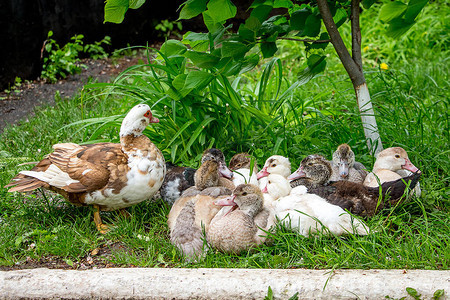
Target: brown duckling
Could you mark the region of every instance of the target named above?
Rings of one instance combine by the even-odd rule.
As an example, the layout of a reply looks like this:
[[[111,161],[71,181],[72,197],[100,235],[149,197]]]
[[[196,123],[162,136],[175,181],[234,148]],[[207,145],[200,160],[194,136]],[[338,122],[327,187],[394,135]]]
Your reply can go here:
[[[355,155],[354,153],[348,144],[341,144],[333,154],[332,159],[332,173],[330,179],[332,181],[347,180],[353,182],[362,183],[367,175],[368,172],[365,169],[364,165],[360,163],[355,161]]]
[[[229,164],[229,168],[234,172],[233,183],[236,187],[237,185],[250,183],[251,184],[258,185],[258,181],[256,173],[257,173],[257,167],[255,163],[251,171],[251,156],[247,153],[238,153],[232,157]]]
[[[181,195],[185,190],[195,185],[194,176],[196,169],[185,167],[176,166],[170,163],[166,163],[167,172],[160,190],[160,196],[171,206]],[[219,149],[213,148],[205,150],[202,155],[201,164],[206,161],[211,160],[219,162],[219,170],[223,177],[227,178],[231,178],[233,174],[226,166],[224,154]],[[222,179],[224,185],[228,184],[229,188],[233,189],[234,187],[229,185],[225,179]]]
[[[263,206],[263,195],[258,186],[247,184],[241,184],[233,191],[233,196],[215,201],[216,205],[228,206],[232,206],[231,210],[224,208],[215,216],[211,222],[207,235],[207,239],[210,245],[220,251],[228,253],[239,253],[243,251],[247,251],[253,247],[261,244],[267,242],[267,231],[274,225],[274,216],[273,211],[268,209]]]
[[[168,218],[168,223],[170,231],[170,241],[176,246],[190,259],[194,259],[200,256],[204,253],[204,237],[202,231],[203,227],[207,233],[212,219],[221,208],[221,207],[214,204],[214,200],[220,199],[221,196],[231,195],[231,190],[219,186],[219,163],[214,160],[206,160],[195,173],[195,186],[183,192],[182,196],[175,202],[170,211]]]
[[[373,215],[384,206],[386,199],[389,199],[388,203],[392,205],[396,204],[402,197],[407,187],[410,189],[414,188],[420,177],[420,172],[415,173],[409,177],[384,183],[381,187],[381,201],[379,201],[380,192],[380,188],[370,188],[358,183],[347,181],[339,181],[329,185],[322,185],[329,180],[329,172],[323,171],[331,168],[329,163],[323,156],[317,155],[310,155],[301,162],[299,169],[287,178],[291,180],[296,180],[297,185],[303,184],[308,188],[308,192],[316,194],[324,198],[329,202],[351,211],[352,213],[360,215]],[[405,183],[409,181],[409,185]]]

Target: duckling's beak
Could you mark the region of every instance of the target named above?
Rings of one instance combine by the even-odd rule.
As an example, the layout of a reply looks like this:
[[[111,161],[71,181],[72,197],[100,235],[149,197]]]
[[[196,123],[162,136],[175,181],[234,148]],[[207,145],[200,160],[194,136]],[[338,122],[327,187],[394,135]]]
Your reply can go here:
[[[303,171],[303,167],[301,165],[296,171],[287,177],[287,179],[291,181],[302,177],[306,177],[306,173]]]
[[[262,193],[268,193],[268,190],[267,185],[262,189]]]
[[[348,162],[342,162],[341,160],[341,164],[339,166],[339,173],[340,177],[345,178],[349,175],[349,166]]]
[[[237,205],[234,201],[236,197],[237,196],[233,195],[228,197],[220,199],[214,201],[214,204],[220,206],[235,206]]]
[[[407,158],[405,159],[405,163],[406,164],[402,165],[402,168],[410,171],[414,173],[418,171],[419,171],[419,169],[413,165],[409,159]]]
[[[233,172],[230,170],[228,168],[223,162],[219,163],[219,173],[224,177],[230,179],[233,177]]]
[[[257,178],[258,180],[271,174],[267,171],[267,166],[265,167],[260,171],[257,174]]]

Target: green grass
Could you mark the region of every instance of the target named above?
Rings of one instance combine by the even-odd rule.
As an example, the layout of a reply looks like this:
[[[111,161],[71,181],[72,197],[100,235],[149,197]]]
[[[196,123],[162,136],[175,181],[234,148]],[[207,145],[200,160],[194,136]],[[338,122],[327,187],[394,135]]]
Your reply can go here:
[[[80,95],[69,101],[57,99],[55,107],[44,107],[37,110],[35,117],[20,125],[7,128],[0,139],[0,258],[0,266],[9,266],[26,261],[27,257],[36,260],[54,257],[73,262],[83,260],[99,247],[110,248],[111,254],[104,259],[121,266],[168,267],[308,268],[360,268],[449,269],[450,260],[449,173],[449,129],[448,40],[446,36],[446,15],[432,3],[421,16],[420,20],[407,35],[394,42],[384,37],[380,25],[363,30],[364,60],[367,81],[373,100],[384,147],[401,146],[407,150],[413,163],[423,171],[421,182],[423,195],[397,207],[383,210],[378,216],[365,220],[374,233],[368,236],[329,237],[322,235],[312,238],[301,237],[280,227],[273,236],[273,244],[262,246],[251,253],[228,255],[211,250],[201,262],[187,263],[169,241],[166,219],[169,209],[161,200],[144,202],[128,209],[132,218],[124,218],[115,212],[103,214],[104,221],[116,225],[112,231],[103,236],[98,233],[92,221],[92,211],[88,208],[78,208],[64,202],[60,197],[46,192],[44,198],[40,190],[28,195],[7,193],[3,187],[18,172],[31,166],[17,166],[23,162],[40,160],[58,142],[117,141],[120,117],[137,102],[153,99],[148,86],[152,79],[146,66],[128,70],[112,85],[92,84]],[[275,153],[290,156],[294,167],[306,154],[321,153],[329,157],[339,143],[348,142],[359,160],[371,167],[374,159],[368,154],[351,83],[336,58],[330,46],[325,50],[330,54],[327,70],[305,85],[298,86],[292,93],[276,98],[278,87],[281,94],[294,84],[302,62],[297,56],[304,49],[298,44],[283,42],[280,46],[283,74],[272,71],[270,78],[263,77],[265,66],[241,76],[239,83],[225,90],[220,87],[196,95],[185,102],[149,101],[161,122],[146,132],[163,151],[167,159],[172,159],[174,150],[169,138],[183,127],[183,114],[191,113],[196,123],[180,134],[180,142],[176,157],[182,164],[196,166],[201,150],[211,144],[222,149],[228,159],[236,152],[251,151],[261,165],[268,156]],[[228,112],[225,104],[229,101],[225,91],[238,95],[243,103],[257,106],[272,122],[252,121],[254,115],[244,108],[237,112]],[[202,121],[205,113],[216,119],[200,130],[190,146],[191,137]],[[362,26],[378,16],[373,10],[362,15]],[[214,91],[219,91],[224,98],[214,98],[216,102],[208,103]],[[389,70],[383,71],[378,68],[380,62],[389,64]],[[275,103],[282,103],[276,111],[270,111]],[[165,130],[170,127],[175,131],[166,136]],[[181,149],[188,149],[181,159]],[[260,86],[266,86],[262,95]],[[238,128],[249,128],[238,132]]]

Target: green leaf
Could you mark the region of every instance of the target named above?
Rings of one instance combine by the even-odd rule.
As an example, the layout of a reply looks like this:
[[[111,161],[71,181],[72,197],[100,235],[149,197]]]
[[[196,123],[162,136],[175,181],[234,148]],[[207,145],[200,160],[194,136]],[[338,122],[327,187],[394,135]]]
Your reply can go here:
[[[272,9],[272,6],[266,5],[262,5],[253,9],[250,15],[252,17],[254,17],[258,19],[261,23],[265,20],[266,20],[270,13]]]
[[[190,89],[198,89],[200,90],[206,87],[214,78],[214,76],[210,73],[202,71],[192,71],[187,74],[187,77],[185,83],[185,88]]]
[[[307,9],[301,9],[296,11],[295,11],[291,14],[290,19],[290,25],[292,30],[297,30],[301,31],[305,29],[306,19],[311,15],[311,11]]]
[[[273,6],[274,2],[273,0],[254,0],[252,4],[251,4],[249,8],[255,8],[259,6],[266,5]]]
[[[133,9],[137,9],[141,7],[145,2],[147,0],[129,0],[129,8]]]
[[[396,2],[390,2],[382,6],[380,10],[379,16],[380,20],[387,23],[396,18],[400,16],[406,11],[407,7],[407,5],[399,1],[394,1]]]
[[[428,2],[428,0],[410,0],[410,1],[406,10],[404,17],[407,21],[413,21],[421,11],[423,8]]]
[[[302,34],[304,36],[315,37],[319,35],[321,26],[321,18],[318,16],[312,14],[308,16],[305,23],[305,28]]]
[[[105,5],[104,12],[104,23],[108,22],[115,23],[120,23],[124,20],[124,16],[129,7],[129,1],[127,0],[107,0]]]
[[[221,25],[226,21],[218,22],[211,17],[209,10],[208,11],[204,11],[202,14],[205,25],[206,25],[209,32],[214,32],[220,29],[220,27],[224,27]]]
[[[248,47],[244,44],[240,42],[234,41],[227,41],[222,43],[222,46],[221,51],[222,57],[232,57],[236,59],[241,58],[243,58],[248,51]]]
[[[206,0],[189,0],[182,4],[182,8],[180,12],[179,19],[189,19],[193,18],[197,16],[206,10]]]
[[[234,17],[236,15],[237,9],[235,5],[229,0],[210,0],[208,4],[207,5],[209,16],[215,21],[213,22],[219,23],[227,20]]]
[[[369,9],[376,1],[377,0],[363,0],[362,2],[363,6],[365,9]]]
[[[256,32],[251,30],[244,25],[246,24],[241,24],[239,27],[238,32],[239,36],[242,40],[251,42],[255,41],[256,36]]]
[[[166,56],[178,55],[182,54],[187,51],[187,47],[181,42],[177,40],[168,40],[161,46],[160,51],[162,53]]]
[[[260,45],[261,51],[263,55],[264,58],[268,58],[273,56],[277,50],[278,49],[275,42],[266,42],[262,41],[262,42]]]
[[[312,79],[317,74],[321,72],[325,69],[326,65],[326,59],[325,61],[326,56],[322,56],[315,54],[314,54],[309,57],[308,58],[307,63],[307,67],[299,73],[297,84],[302,85],[306,83]]]
[[[182,42],[191,46],[191,49],[202,52],[207,51],[208,48],[210,43],[208,33],[201,33],[187,32],[183,37],[183,38]]]
[[[172,82],[173,87],[177,89],[178,90],[182,90],[184,88],[185,84],[185,83],[187,76],[186,74],[178,74],[180,75],[176,76]]]
[[[401,36],[409,30],[414,24],[413,22],[408,22],[403,19],[399,18],[391,21],[387,30],[387,35],[393,38],[397,38]]]
[[[258,54],[254,54],[249,56],[244,60],[242,67],[241,71],[240,69],[240,74],[247,72],[251,70],[258,65],[260,58]]]
[[[188,51],[185,53],[185,57],[189,58],[197,67],[209,69],[215,67],[218,62],[219,62],[220,58],[207,53],[200,52],[194,51]]]
[[[273,6],[275,8],[292,8],[294,5],[292,1],[288,0],[275,0]]]
[[[345,9],[341,8],[338,8],[333,18],[334,21],[338,29],[342,24],[344,24],[345,23],[348,17],[347,11]]]

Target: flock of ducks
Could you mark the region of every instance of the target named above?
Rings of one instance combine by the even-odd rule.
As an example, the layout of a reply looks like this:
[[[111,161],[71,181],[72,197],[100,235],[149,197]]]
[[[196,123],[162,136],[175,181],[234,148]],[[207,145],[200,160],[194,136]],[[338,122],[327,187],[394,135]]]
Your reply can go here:
[[[141,104],[131,109],[123,121],[120,132],[120,144],[102,143],[83,146],[71,143],[55,144],[53,152],[48,155],[30,171],[21,171],[7,186],[10,192],[26,192],[41,187],[58,192],[74,205],[94,205],[94,222],[101,233],[108,232],[108,227],[102,223],[99,212],[125,208],[153,197],[157,192],[171,207],[168,219],[171,243],[178,247],[188,259],[198,259],[210,248],[229,253],[248,251],[261,244],[270,242],[270,234],[278,223],[306,237],[319,233],[337,235],[349,234],[368,235],[370,231],[366,224],[355,216],[372,216],[385,206],[398,203],[409,189],[415,189],[416,196],[421,194],[418,183],[421,173],[410,161],[405,150],[399,147],[388,148],[378,154],[372,172],[368,172],[362,164],[355,161],[355,156],[349,145],[341,144],[334,153],[331,161],[320,155],[315,154],[305,157],[296,171],[292,173],[289,159],[275,154],[268,158],[260,171],[248,153],[235,154],[227,167],[224,154],[218,149],[212,148],[204,151],[199,169],[176,166],[165,162],[161,152],[142,132],[151,123],[160,122],[152,114],[149,105]]]

